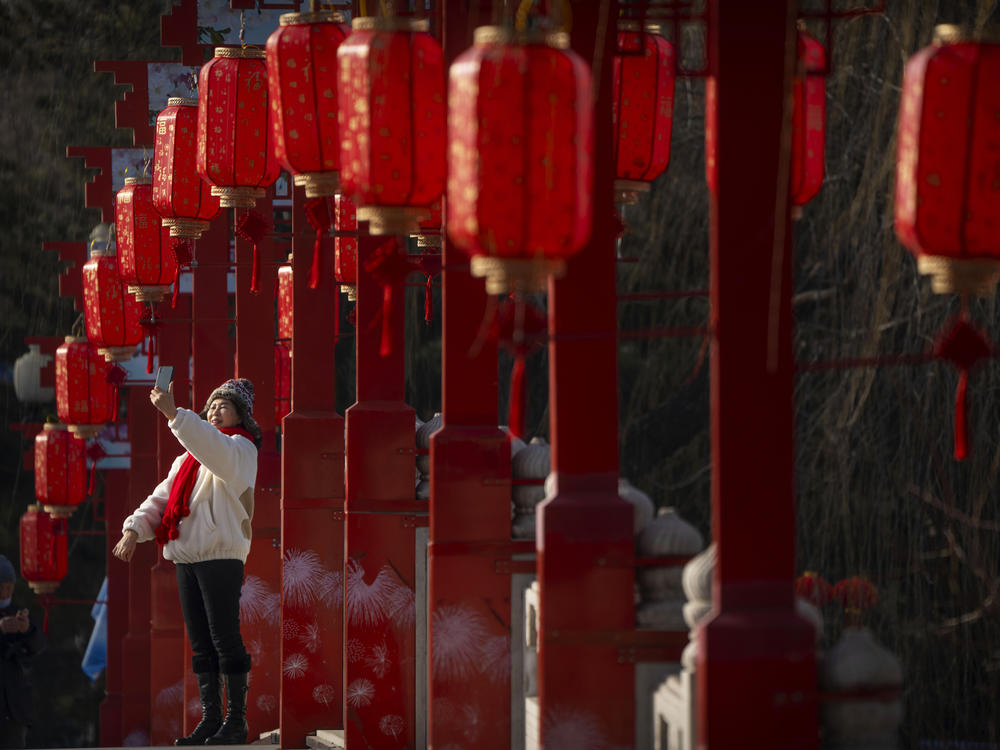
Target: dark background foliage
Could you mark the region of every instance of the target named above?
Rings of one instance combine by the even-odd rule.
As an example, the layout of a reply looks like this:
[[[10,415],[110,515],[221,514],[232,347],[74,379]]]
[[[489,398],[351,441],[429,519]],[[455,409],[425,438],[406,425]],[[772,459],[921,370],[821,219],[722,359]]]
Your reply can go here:
[[[903,746],[916,747],[921,739],[998,739],[1000,539],[994,480],[1000,461],[1000,443],[993,418],[1000,406],[1000,374],[992,362],[976,370],[971,385],[972,456],[961,464],[952,459],[951,417],[957,374],[946,362],[919,365],[832,369],[800,374],[797,383],[798,564],[831,579],[866,574],[879,588],[880,602],[870,620],[879,640],[901,658],[906,676]],[[93,74],[94,59],[174,59],[174,51],[159,48],[159,19],[170,0],[97,1],[0,0],[0,68],[4,74],[0,112],[0,427],[0,550],[17,559],[17,520],[33,496],[33,477],[21,468],[25,445],[13,427],[55,411],[17,403],[9,378],[26,336],[67,334],[76,317],[69,301],[58,297],[58,258],[40,250],[43,240],[84,240],[99,217],[82,207],[86,169],[64,155],[66,145],[130,145],[130,134],[114,130],[112,105],[119,91],[108,74]],[[997,19],[993,0],[888,0],[885,14],[838,23],[828,81],[827,182],[796,224],[796,355],[800,363],[924,353],[958,307],[954,297],[933,295],[893,235],[891,203],[896,121],[903,63],[930,39],[935,22],[960,22],[976,28]],[[619,396],[621,472],[661,505],[673,505],[708,536],[710,478],[708,364],[700,335],[664,339],[641,335],[643,330],[704,326],[709,318],[705,296],[620,304]],[[670,168],[638,206],[630,209],[618,275],[620,293],[708,289],[708,200],[704,180],[703,82],[695,78],[678,79]],[[36,747],[95,745],[103,679],[92,685],[78,668],[92,624],[87,605],[61,605],[51,610],[50,648],[36,663],[37,723],[30,738]],[[440,325],[422,321],[422,289],[411,289],[408,299],[408,399],[425,420],[440,408]],[[104,536],[72,535],[71,569],[59,595],[92,600],[105,571]],[[529,360],[529,430],[547,435],[546,355],[543,349]],[[1000,339],[998,309],[992,298],[971,303],[972,316],[995,339]],[[101,531],[91,507],[84,507],[70,522],[74,531]],[[346,355],[338,369],[343,405],[350,404],[352,367]],[[498,414],[505,414],[509,357],[501,355]],[[841,628],[839,612],[827,610],[825,646],[835,641]],[[16,594],[25,602],[34,599],[23,583]]]

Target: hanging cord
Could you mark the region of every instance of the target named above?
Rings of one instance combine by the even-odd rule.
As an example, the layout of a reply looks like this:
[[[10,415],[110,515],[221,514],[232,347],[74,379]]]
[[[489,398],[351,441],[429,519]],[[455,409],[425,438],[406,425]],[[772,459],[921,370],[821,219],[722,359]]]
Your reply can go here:
[[[244,51],[247,47],[245,40],[246,23],[245,10],[240,10],[240,23],[239,40],[242,48]]]
[[[139,321],[146,333],[148,339],[146,372],[150,375],[153,371],[153,364],[156,354],[157,344],[156,339],[158,330],[162,326],[162,322],[156,318],[154,305],[150,301],[149,306],[150,313],[149,318],[145,318]]]

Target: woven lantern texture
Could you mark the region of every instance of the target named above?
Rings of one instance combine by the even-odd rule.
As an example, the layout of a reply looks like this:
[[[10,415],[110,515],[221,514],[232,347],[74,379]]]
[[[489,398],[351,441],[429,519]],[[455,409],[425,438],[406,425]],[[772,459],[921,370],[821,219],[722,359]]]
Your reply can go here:
[[[65,519],[51,517],[38,504],[32,504],[20,518],[20,571],[22,576],[36,594],[49,594],[55,591],[68,572],[68,535]]]
[[[199,175],[211,185],[211,194],[219,197],[222,208],[241,207],[251,209],[280,174],[280,166],[275,156],[269,117],[268,86],[263,50],[252,48],[216,47],[214,58],[202,66],[199,76],[199,93],[196,167]]]
[[[70,431],[83,438],[94,437],[112,417],[113,390],[106,377],[107,365],[103,356],[86,338],[69,336],[58,348],[55,355],[57,412],[60,420],[67,425]]]
[[[445,102],[443,53],[439,43],[427,32],[427,21],[418,19],[361,17],[352,20],[352,32],[337,50],[341,181],[342,190],[357,206],[359,220],[368,221],[371,234],[410,234],[418,232],[419,222],[430,215],[429,206],[442,194],[445,183]]]
[[[937,27],[933,44],[917,52],[905,65],[900,108],[895,196],[895,230],[900,242],[916,256],[920,273],[931,276],[934,292],[985,295],[992,294],[1000,274],[1000,127],[1000,42],[970,39],[953,26]]]
[[[280,165],[292,175],[294,184],[304,187],[307,197],[331,197],[337,193],[339,185],[340,148],[339,144],[336,52],[346,34],[340,13],[284,13],[280,18],[280,26],[267,39],[266,60],[274,153]]]
[[[163,228],[160,216],[153,204],[152,183],[147,178],[125,177],[125,185],[115,196],[115,232],[119,273],[129,292],[140,302],[158,302],[168,294],[177,274],[176,258],[170,248],[169,230]]]
[[[119,273],[117,259],[113,251],[95,249],[82,269],[83,289],[87,338],[108,361],[126,361],[134,355],[144,336],[140,321],[143,311],[142,304],[131,294],[127,293]]]
[[[209,227],[210,223],[221,211],[219,199],[211,194],[211,186],[201,178],[196,169],[198,113],[198,101],[193,98],[171,97],[156,118],[153,169],[153,204],[161,217],[163,226],[169,228],[171,237],[197,240]]]
[[[69,516],[86,497],[86,443],[67,429],[65,425],[56,423],[47,423],[35,438],[34,453],[35,497],[47,512],[56,516]]]
[[[482,27],[475,30],[473,47],[457,57],[449,72],[447,229],[450,239],[472,256],[471,273],[485,278],[488,293],[543,289],[549,275],[562,275],[566,259],[583,247],[590,235],[592,219],[593,140],[591,78],[588,66],[569,47],[568,34],[557,32],[544,35],[514,32],[498,27]]]

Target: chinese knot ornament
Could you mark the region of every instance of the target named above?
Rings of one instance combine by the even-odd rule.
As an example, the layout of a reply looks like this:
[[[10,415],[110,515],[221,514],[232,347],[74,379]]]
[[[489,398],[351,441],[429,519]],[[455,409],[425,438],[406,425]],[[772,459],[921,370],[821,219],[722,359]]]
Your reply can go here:
[[[614,57],[612,110],[614,126],[615,195],[617,204],[636,204],[640,192],[648,191],[653,180],[665,171],[669,163],[675,86],[675,56],[673,46],[660,35],[660,26],[647,23],[644,33],[637,22],[619,21],[617,45],[620,53]]]
[[[485,278],[488,293],[497,294],[512,290],[544,289],[548,275],[562,275],[566,259],[578,251],[590,237],[592,217],[593,141],[591,78],[587,64],[569,48],[568,34],[558,32],[545,34],[518,32],[498,27],[476,28],[473,47],[461,54],[450,67],[448,103],[448,150],[447,229],[449,237],[472,257],[471,274]]]
[[[899,117],[895,198],[895,229],[900,242],[916,256],[919,272],[931,276],[934,292],[985,295],[992,293],[1000,274],[1000,156],[1000,42],[968,39],[953,26],[936,27],[934,43],[916,53],[905,65]]]
[[[335,232],[334,247],[335,247],[334,266],[335,277],[341,288],[351,302],[357,300],[357,259],[358,255],[357,224],[357,213],[354,205],[346,196],[338,195],[335,200],[334,228]]]
[[[338,127],[337,73],[336,51],[346,36],[340,13],[309,12],[281,14],[279,28],[269,36],[266,46],[266,61],[274,152],[278,161],[293,177],[293,184],[303,186],[307,197],[333,197],[339,188],[340,148]]]
[[[219,199],[211,193],[211,186],[201,178],[196,169],[198,114],[198,100],[194,98],[171,97],[156,119],[155,132],[152,191],[154,206],[161,217],[163,226],[169,228],[171,237],[197,240],[221,210]]]
[[[62,518],[51,518],[38,504],[31,504],[20,518],[20,564],[21,574],[36,594],[49,594],[55,591],[68,572],[68,532],[66,520]]]
[[[371,234],[408,234],[417,232],[419,221],[430,215],[429,205],[441,195],[445,184],[445,108],[443,52],[438,42],[428,33],[425,19],[360,17],[352,20],[352,32],[337,51],[341,182],[343,192],[356,203],[359,221],[368,221]]]
[[[214,58],[202,66],[199,76],[199,91],[196,171],[211,185],[211,194],[218,197],[223,208],[237,207],[252,208],[279,175],[280,167],[275,157],[269,121],[268,84],[263,50],[252,48],[216,47]]]
[[[34,453],[35,497],[52,516],[70,516],[87,495],[86,477],[86,442],[69,431],[64,424],[46,423],[42,431],[35,438]]]
[[[57,412],[60,420],[67,425],[70,431],[83,438],[94,437],[113,416],[113,390],[106,377],[107,365],[103,355],[84,338],[68,336],[56,351],[55,359],[56,369],[56,390]]]
[[[153,204],[152,185],[148,179],[131,177],[125,179],[125,185],[115,196],[115,232],[119,272],[123,282],[139,302],[158,302],[169,292],[177,274],[176,258],[170,248],[169,233],[163,229],[160,216]]]
[[[117,259],[113,251],[93,249],[89,260],[82,268],[83,291],[87,336],[89,340],[108,361],[122,361],[130,359],[143,339],[143,331],[140,324],[143,308],[133,295],[127,293],[119,273]]]

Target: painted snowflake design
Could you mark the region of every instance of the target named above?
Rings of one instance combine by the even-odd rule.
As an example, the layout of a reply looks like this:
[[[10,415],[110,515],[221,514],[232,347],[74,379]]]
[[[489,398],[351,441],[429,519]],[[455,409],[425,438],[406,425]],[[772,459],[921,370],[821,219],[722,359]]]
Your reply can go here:
[[[482,659],[485,642],[488,636],[488,627],[483,617],[475,611],[467,607],[456,605],[445,605],[435,609],[432,625],[432,667],[434,676],[446,680],[464,680],[475,672]]]
[[[369,680],[364,678],[360,678],[353,681],[347,688],[345,698],[347,705],[357,708],[363,707],[369,705],[372,701],[375,692],[373,683]]]
[[[184,692],[183,679],[163,689],[156,695],[155,704],[158,707],[179,706],[183,705]]]
[[[357,639],[348,639],[345,649],[346,656],[349,663],[357,663],[365,658],[365,647],[362,642]]]
[[[292,548],[287,551],[284,558],[282,573],[284,601],[287,606],[296,607],[307,607],[316,601],[316,583],[326,571],[319,554],[312,550],[300,550]]]
[[[319,602],[328,607],[333,608],[338,608],[342,606],[344,598],[343,583],[343,573],[326,571],[320,577],[317,585],[316,596]]]
[[[308,663],[306,657],[302,654],[291,654],[285,660],[282,666],[282,671],[284,675],[290,679],[296,679],[305,675]]]
[[[374,646],[365,660],[366,664],[376,675],[380,679],[386,675],[392,664],[385,643]]]
[[[383,621],[391,613],[393,602],[398,602],[399,595],[398,588],[403,587],[395,573],[389,566],[383,566],[371,584],[364,582],[365,570],[356,559],[350,559],[347,564],[346,607],[349,622],[354,625],[373,626]]]
[[[240,604],[240,615],[241,621],[248,624],[267,620],[271,618],[272,593],[266,582],[258,576],[248,575],[245,580],[241,589]]]
[[[319,626],[313,622],[305,626],[304,632],[299,632],[298,639],[310,653],[316,653],[320,646],[321,642],[321,632]]]
[[[337,696],[336,690],[332,685],[326,684],[320,684],[315,687],[312,692],[312,696],[315,701],[322,704],[328,708],[336,702]]]
[[[488,678],[492,683],[506,683],[510,681],[511,670],[510,635],[493,636],[487,640],[484,646],[482,655],[483,659],[479,667],[480,672]]]
[[[395,740],[405,731],[405,725],[403,717],[399,715],[386,715],[379,721],[379,728],[382,733],[388,736],[392,736]]]
[[[282,638],[285,640],[290,640],[298,637],[300,631],[300,627],[298,623],[290,618],[287,618],[282,621]]]
[[[554,748],[573,748],[577,750],[604,750],[608,744],[602,732],[600,722],[594,715],[575,709],[565,709],[555,708],[547,713],[543,728],[544,746]]]
[[[256,700],[257,709],[267,714],[272,714],[278,709],[278,700],[276,696],[268,694],[262,694]]]

